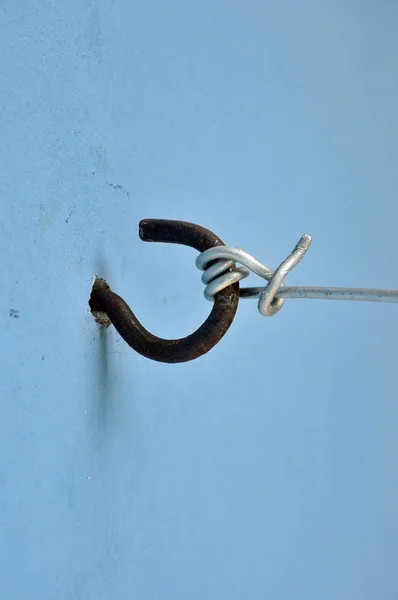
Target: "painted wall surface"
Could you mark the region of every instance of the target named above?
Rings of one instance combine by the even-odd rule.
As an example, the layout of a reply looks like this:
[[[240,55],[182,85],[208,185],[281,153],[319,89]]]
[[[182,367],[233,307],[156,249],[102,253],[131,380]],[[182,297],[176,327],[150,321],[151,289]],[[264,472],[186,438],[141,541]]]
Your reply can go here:
[[[305,231],[314,237],[311,250],[286,281],[292,284],[397,288],[398,3],[392,0],[208,1],[57,0],[0,2],[0,166],[1,345],[0,416],[0,597],[9,600],[130,600],[238,600],[247,599],[390,600],[398,598],[397,355],[397,306],[291,300],[275,318],[261,318],[253,301],[243,301],[229,333],[213,351],[193,363],[164,366],[136,355],[111,328],[101,334],[87,306],[93,276],[101,275],[126,299],[147,328],[159,335],[176,338],[192,332],[209,313],[192,249],[145,244],[137,238],[140,218],[155,217],[189,220],[209,228],[230,243],[242,247],[274,268],[285,258]],[[248,284],[261,284],[254,275]]]

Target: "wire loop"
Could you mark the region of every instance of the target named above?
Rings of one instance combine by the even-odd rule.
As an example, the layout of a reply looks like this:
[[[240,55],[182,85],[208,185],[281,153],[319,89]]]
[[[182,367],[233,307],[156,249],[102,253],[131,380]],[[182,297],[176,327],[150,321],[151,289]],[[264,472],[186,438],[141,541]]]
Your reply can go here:
[[[240,288],[239,294],[241,299],[258,299],[258,311],[265,316],[271,316],[278,313],[286,299],[317,299],[376,302],[381,303],[398,303],[398,290],[363,288],[299,286],[284,286],[284,280],[286,276],[301,260],[311,244],[311,236],[304,234],[291,254],[281,264],[275,271],[263,264],[239,247],[226,246],[208,249],[197,257],[196,266],[203,271],[202,280],[206,287],[203,293],[207,299],[212,300],[228,283],[228,277],[223,279],[224,275],[217,276],[217,267],[221,272],[235,262],[245,265],[235,270],[236,278],[242,279],[247,277],[250,270],[269,282],[263,287],[254,287]],[[208,266],[213,260],[218,260],[213,266]]]
[[[211,300],[225,287],[231,284],[231,280],[237,281],[248,277],[251,271],[268,281],[267,285],[262,290],[258,302],[258,310],[264,316],[272,316],[279,312],[284,304],[284,298],[276,298],[277,291],[284,285],[284,280],[288,273],[300,262],[311,243],[311,237],[304,234],[292,252],[275,271],[263,264],[239,247],[220,247],[208,249],[198,256],[195,263],[197,268],[204,271],[201,279],[206,286],[204,292],[206,299]],[[239,262],[244,267],[239,267],[232,273],[224,274],[224,270],[230,269],[235,262]],[[208,267],[216,258],[217,262]]]

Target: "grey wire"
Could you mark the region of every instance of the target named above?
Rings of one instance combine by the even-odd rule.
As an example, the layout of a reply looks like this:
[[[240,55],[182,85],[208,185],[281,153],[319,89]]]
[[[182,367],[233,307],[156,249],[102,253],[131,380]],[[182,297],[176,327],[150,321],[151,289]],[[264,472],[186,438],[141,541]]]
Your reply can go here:
[[[301,260],[311,244],[311,237],[304,234],[293,251],[281,264],[275,271],[259,261],[240,248],[224,246],[216,247],[207,250],[199,255],[196,260],[196,267],[203,271],[202,281],[206,286],[204,292],[206,299],[213,300],[215,295],[224,288],[247,277],[251,271],[268,281],[265,287],[240,288],[240,298],[245,299],[258,299],[258,311],[265,316],[271,316],[277,313],[283,306],[285,299],[298,298],[380,302],[398,303],[398,290],[369,289],[363,288],[296,286],[284,287],[284,280],[287,275]],[[244,265],[231,272],[231,267],[237,262]]]
[[[205,271],[202,276],[202,281],[206,286],[204,293],[206,299],[213,300],[214,296],[226,287],[247,277],[252,271],[269,282],[260,295],[258,303],[258,309],[263,316],[272,316],[281,310],[285,299],[275,297],[277,291],[283,284],[284,279],[290,270],[301,260],[311,243],[311,237],[304,234],[291,254],[275,271],[260,262],[242,249],[223,246],[215,247],[207,250],[199,255],[196,260],[196,267]],[[234,271],[229,271],[236,261],[245,266],[239,268]],[[209,264],[216,260],[215,264]]]
[[[362,288],[328,287],[300,286],[286,286],[278,290],[275,296],[276,298],[291,299],[316,299],[335,300],[398,303],[398,290]],[[263,287],[248,287],[240,289],[240,297],[243,299],[258,299],[262,293],[264,289]]]
[[[310,246],[312,240],[310,236],[306,234],[304,234],[292,252],[280,265],[276,270],[261,294],[258,303],[258,311],[264,316],[272,316],[280,310],[283,304],[284,300],[280,298],[278,300],[275,296],[278,290],[283,284],[284,280],[287,275],[302,259]]]

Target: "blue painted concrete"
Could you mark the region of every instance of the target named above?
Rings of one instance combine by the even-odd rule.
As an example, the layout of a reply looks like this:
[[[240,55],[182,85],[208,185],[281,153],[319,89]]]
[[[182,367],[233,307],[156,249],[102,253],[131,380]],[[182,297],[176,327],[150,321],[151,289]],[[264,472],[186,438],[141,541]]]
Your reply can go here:
[[[230,332],[212,352],[194,363],[169,366],[150,362],[133,353],[112,329],[101,335],[86,306],[93,276],[102,275],[128,301],[146,326],[160,336],[181,336],[196,328],[209,311],[191,249],[143,244],[137,236],[137,223],[143,217],[168,217],[198,222],[272,266],[278,265],[305,231],[314,236],[313,246],[288,283],[397,287],[397,109],[398,3],[388,0],[228,2],[224,0],[174,2],[19,0],[1,6],[0,66],[1,268],[0,310],[2,333],[0,396],[0,597],[6,599],[208,600],[249,598],[369,600],[397,598],[398,519],[396,342],[398,323],[396,306],[290,301],[274,319],[261,318],[254,303],[243,301]]]

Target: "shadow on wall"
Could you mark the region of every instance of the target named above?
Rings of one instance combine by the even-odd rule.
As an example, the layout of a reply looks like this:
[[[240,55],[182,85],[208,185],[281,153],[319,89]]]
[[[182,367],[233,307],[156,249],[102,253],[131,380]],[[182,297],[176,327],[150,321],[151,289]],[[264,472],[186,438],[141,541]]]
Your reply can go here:
[[[109,356],[109,337],[107,329],[110,323],[109,319],[103,322],[95,313],[91,313],[98,323],[97,328],[95,351],[98,359],[94,361],[94,365],[93,382],[94,380],[91,408],[92,413],[96,416],[94,419],[97,430],[101,438],[105,435],[108,430],[108,425],[109,405],[112,399],[111,386]],[[102,277],[107,275],[108,271],[108,266],[101,249],[98,253],[95,263],[98,276]]]

